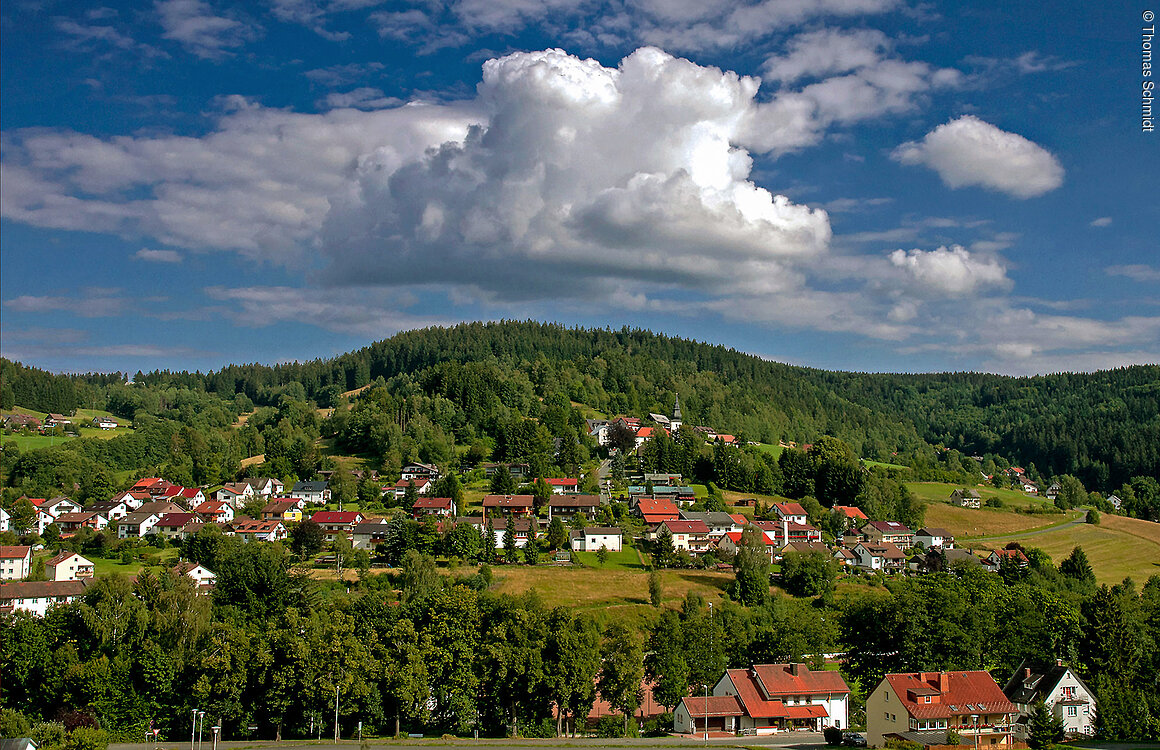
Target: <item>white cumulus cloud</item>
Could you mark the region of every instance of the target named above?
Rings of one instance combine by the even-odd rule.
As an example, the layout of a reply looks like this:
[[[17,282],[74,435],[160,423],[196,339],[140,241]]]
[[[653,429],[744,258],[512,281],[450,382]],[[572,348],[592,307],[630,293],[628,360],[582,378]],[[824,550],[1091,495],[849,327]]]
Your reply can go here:
[[[941,247],[931,251],[916,249],[908,251],[898,249],[891,253],[889,260],[894,267],[901,270],[920,288],[936,294],[956,296],[970,293],[984,287],[1008,287],[1012,284],[1007,277],[1005,267],[996,257],[979,257],[958,244],[950,247]]]
[[[1003,192],[1018,198],[1037,197],[1062,185],[1064,170],[1056,157],[1042,147],[1019,135],[1002,130],[972,115],[965,115],[933,129],[921,142],[906,142],[895,150],[893,155],[896,160],[906,165],[924,165],[936,171],[948,187],[978,186]]]

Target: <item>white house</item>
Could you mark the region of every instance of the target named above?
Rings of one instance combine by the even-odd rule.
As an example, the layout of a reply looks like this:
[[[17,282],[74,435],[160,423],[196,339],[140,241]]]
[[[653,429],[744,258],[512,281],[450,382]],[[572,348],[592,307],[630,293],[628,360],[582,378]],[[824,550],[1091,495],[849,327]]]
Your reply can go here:
[[[70,602],[81,596],[92,579],[79,579],[71,581],[54,581],[12,582],[0,587],[0,610],[11,608],[11,611],[25,611],[42,618],[53,604]]]
[[[107,519],[110,523],[114,523],[118,520],[122,518],[130,512],[129,506],[123,501],[111,501],[106,501],[91,503],[85,508],[86,511],[94,513]]]
[[[46,512],[56,518],[66,513],[75,513],[81,511],[81,506],[66,497],[59,496],[46,501],[39,506],[41,510]]]
[[[811,671],[806,664],[757,664],[747,669],[729,669],[713,689],[712,696],[734,696],[740,705],[740,714],[732,717],[733,730],[765,735],[795,729],[810,729],[816,731],[828,726],[844,729],[849,727],[849,687],[837,671]],[[685,717],[679,719],[674,712],[675,729],[682,732],[681,721],[688,721],[691,732],[704,731],[704,719],[697,715],[698,698],[685,699]],[[724,715],[716,721],[712,715],[714,706],[710,704],[709,730],[728,730]],[[726,706],[717,706],[722,715]]]
[[[945,529],[929,527],[925,527],[915,532],[913,539],[915,544],[921,543],[924,549],[928,550],[935,547],[950,549],[954,547],[954,537]]]
[[[865,570],[878,571],[900,570],[905,562],[905,554],[894,544],[887,542],[879,544],[867,542],[859,542],[851,551],[855,558],[854,565]]]
[[[1017,739],[1023,740],[1027,738],[1028,723],[1037,701],[1042,700],[1055,716],[1063,721],[1066,734],[1071,735],[1090,736],[1095,733],[1096,700],[1093,692],[1072,669],[1059,660],[1049,666],[1036,666],[1029,660],[1025,660],[1014,673],[1004,689],[1004,693],[1019,711],[1014,733]]]
[[[229,527],[233,534],[245,541],[275,541],[286,538],[287,534],[286,528],[282,522],[275,520],[268,520],[264,521],[249,519],[241,521],[235,521]]]
[[[185,575],[190,577],[198,588],[204,590],[212,587],[216,581],[216,574],[209,570],[199,563],[189,562],[184,562],[174,566],[171,570],[175,575]]]
[[[275,478],[265,477],[260,478],[249,478],[244,481],[251,487],[256,494],[267,498],[284,493],[284,483]]]
[[[117,529],[118,539],[142,537],[148,534],[160,518],[158,514],[147,511],[137,511],[128,514],[117,522]]]
[[[575,551],[597,551],[603,547],[611,552],[622,551],[622,532],[620,528],[614,527],[586,527],[582,531],[578,530],[571,533],[571,548]]]
[[[5,532],[10,530],[11,515],[2,508],[0,508],[0,532]]]
[[[11,581],[23,579],[31,573],[31,546],[0,546],[0,580]]]
[[[244,482],[238,483],[227,483],[215,493],[215,499],[227,502],[235,508],[239,508],[256,495],[253,487],[249,484]]]
[[[432,464],[412,463],[403,467],[400,478],[404,482],[411,480],[426,479],[433,481],[439,478],[440,472],[437,466]]]
[[[306,482],[297,482],[293,485],[290,496],[295,499],[299,499],[311,504],[323,505],[330,501],[331,496],[331,492],[326,481],[310,481]]]
[[[94,563],[74,552],[64,551],[45,562],[45,570],[49,581],[73,581],[86,578],[92,578],[94,574]]]

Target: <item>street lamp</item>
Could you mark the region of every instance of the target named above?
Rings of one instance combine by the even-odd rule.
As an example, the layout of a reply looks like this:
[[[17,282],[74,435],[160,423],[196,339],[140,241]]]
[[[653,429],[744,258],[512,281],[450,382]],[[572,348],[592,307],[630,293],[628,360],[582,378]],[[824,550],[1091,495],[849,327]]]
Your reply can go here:
[[[709,709],[708,705],[709,687],[706,681],[705,688],[705,730],[704,737],[706,744],[709,739]],[[710,649],[709,654],[711,659],[713,654],[713,606],[711,601],[708,605],[710,621]]]
[[[217,743],[219,734],[221,729],[221,725],[216,725],[212,727],[213,733],[213,750],[217,750]]]
[[[191,738],[191,745],[190,750],[195,750],[194,746],[196,733],[197,719],[197,709],[193,707],[192,711]]]
[[[197,736],[197,742],[198,750],[201,750],[202,742],[202,731],[204,728],[204,721],[205,711],[199,710],[197,714],[199,721]]]

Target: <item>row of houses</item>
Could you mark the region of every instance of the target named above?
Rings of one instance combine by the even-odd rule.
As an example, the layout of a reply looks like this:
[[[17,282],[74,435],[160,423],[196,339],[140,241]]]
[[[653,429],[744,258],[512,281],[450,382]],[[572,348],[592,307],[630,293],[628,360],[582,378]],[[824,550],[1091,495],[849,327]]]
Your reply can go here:
[[[71,603],[80,597],[94,580],[94,563],[76,553],[64,551],[45,562],[47,581],[11,581],[0,585],[0,613],[25,612],[38,617],[44,617],[52,605]],[[216,580],[215,574],[200,564],[185,562],[171,567],[172,574],[188,576],[201,593],[207,593]],[[0,547],[0,555],[17,554],[9,547]],[[28,558],[29,565],[31,549],[26,547]]]
[[[949,732],[956,732],[963,746],[995,748],[1011,746],[1027,739],[1029,718],[1040,699],[1062,721],[1069,737],[1094,735],[1095,697],[1080,677],[1060,660],[1045,666],[1024,660],[1002,689],[986,670],[887,673],[866,700],[867,742],[880,747],[891,741],[910,741],[925,747],[946,746]],[[674,732],[695,736],[713,732],[766,735],[799,729],[849,728],[850,689],[838,671],[812,670],[803,663],[753,665],[747,669],[729,669],[713,687],[710,695],[684,697],[674,711]]]

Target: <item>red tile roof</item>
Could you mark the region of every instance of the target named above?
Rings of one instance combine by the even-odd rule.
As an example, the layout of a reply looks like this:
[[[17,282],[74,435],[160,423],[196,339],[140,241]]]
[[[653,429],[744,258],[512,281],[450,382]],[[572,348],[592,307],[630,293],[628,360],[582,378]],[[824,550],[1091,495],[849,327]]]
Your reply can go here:
[[[840,512],[849,518],[869,520],[864,512],[859,508],[855,506],[845,506],[835,505],[832,509]]]
[[[498,508],[502,509],[515,508],[524,509],[533,507],[534,499],[532,495],[488,495],[483,498],[482,505],[485,508]]]
[[[753,669],[758,679],[769,696],[787,695],[848,694],[850,689],[837,671],[812,671],[804,664],[797,665],[797,674],[792,674],[791,664],[769,664],[765,665],[754,665]]]
[[[798,503],[777,503],[773,506],[778,510],[780,514],[785,516],[798,515],[804,516],[808,515],[805,509]]]
[[[824,717],[828,717],[828,712],[823,704],[809,704],[807,705],[793,705],[785,707],[786,716],[790,719],[803,719]]]
[[[646,496],[639,498],[637,506],[640,513],[645,516],[662,516],[661,520],[667,517],[675,520],[679,515],[679,509],[672,501],[666,498],[654,498]]]
[[[745,712],[740,700],[736,696],[728,695],[726,696],[693,697],[682,698],[682,703],[693,718],[706,717],[742,716]]]
[[[451,498],[442,498],[426,497],[417,499],[413,505],[413,509],[421,509],[425,508],[440,509],[445,509],[449,510],[453,507]]]
[[[311,520],[317,523],[348,524],[357,523],[362,517],[360,513],[356,511],[318,511],[311,516]]]
[[[29,555],[31,548],[30,546],[0,546],[0,559],[21,559]]]
[[[920,719],[947,718],[963,715],[1016,713],[1018,709],[1010,702],[987,671],[945,672],[887,674],[884,678],[909,714]],[[936,695],[931,704],[914,702],[908,698],[908,691],[914,691],[917,697],[924,695]],[[944,690],[940,685],[940,675],[946,675],[946,686]]]
[[[710,531],[704,521],[698,520],[686,521],[688,520],[665,520],[664,524],[672,534],[700,534],[707,535]]]
[[[742,669],[729,669],[726,673],[735,688],[747,714],[754,718],[776,718],[785,716],[785,707],[781,700],[766,700],[761,693],[756,681],[750,671]]]
[[[574,478],[550,478],[543,480],[551,486],[577,486],[579,480]]]

